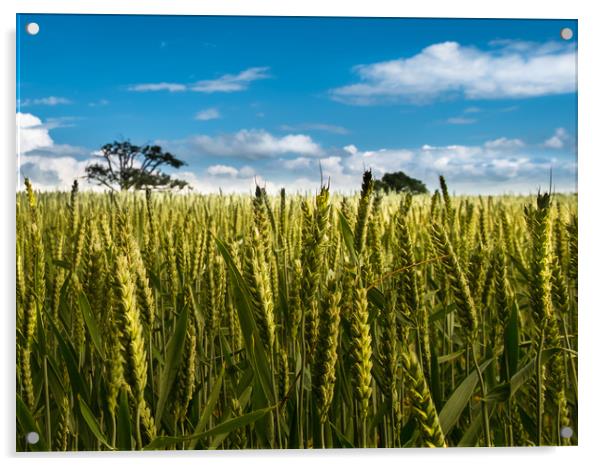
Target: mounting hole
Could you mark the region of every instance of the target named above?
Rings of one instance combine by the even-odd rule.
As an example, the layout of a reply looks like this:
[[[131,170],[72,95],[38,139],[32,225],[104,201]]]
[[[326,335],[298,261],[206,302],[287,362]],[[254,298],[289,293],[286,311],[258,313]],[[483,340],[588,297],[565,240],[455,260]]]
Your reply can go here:
[[[36,432],[30,432],[26,434],[26,442],[30,444],[36,444],[39,442],[40,438],[39,434]]]
[[[39,33],[40,29],[39,25],[35,22],[31,22],[26,25],[26,32],[31,35],[36,35]]]
[[[565,426],[566,427],[562,427],[560,431],[560,436],[563,438],[571,438],[573,435],[573,430],[571,427]]]
[[[566,27],[566,28],[561,29],[560,34],[561,38],[568,41],[568,40],[572,39],[573,35],[573,32],[571,28]]]

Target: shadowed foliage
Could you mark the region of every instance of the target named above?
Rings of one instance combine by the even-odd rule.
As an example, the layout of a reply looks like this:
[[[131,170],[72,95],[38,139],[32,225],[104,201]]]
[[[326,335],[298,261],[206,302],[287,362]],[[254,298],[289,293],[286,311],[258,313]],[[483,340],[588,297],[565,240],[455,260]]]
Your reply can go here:
[[[411,177],[400,171],[399,172],[387,173],[383,176],[381,180],[376,180],[373,187],[377,190],[383,190],[387,192],[397,192],[395,193],[406,192],[412,194],[425,194],[429,192],[423,182],[417,179]]]
[[[189,185],[186,181],[175,179],[160,170],[165,166],[177,169],[186,164],[168,152],[164,152],[160,146],[154,145],[137,146],[127,141],[116,141],[102,146],[98,157],[103,161],[86,166],[86,176],[88,180],[115,190],[117,186],[121,191],[134,190],[139,190],[147,188],[162,189],[181,189]]]

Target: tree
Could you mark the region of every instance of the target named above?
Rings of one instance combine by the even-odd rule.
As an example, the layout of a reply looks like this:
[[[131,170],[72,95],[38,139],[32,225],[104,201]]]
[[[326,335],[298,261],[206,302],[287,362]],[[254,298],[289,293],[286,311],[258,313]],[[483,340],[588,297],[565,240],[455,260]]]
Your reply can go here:
[[[147,188],[170,189],[176,188],[181,189],[189,185],[186,181],[175,179],[160,170],[164,165],[177,169],[186,164],[168,152],[164,152],[160,146],[154,145],[136,146],[127,141],[116,141],[105,145],[100,150],[98,157],[103,160],[99,163],[95,163],[86,167],[86,178],[90,181],[103,185],[115,191],[117,185],[121,191],[126,191],[130,189],[139,190]]]
[[[429,193],[423,182],[411,177],[400,171],[399,172],[387,173],[383,176],[381,180],[375,180],[375,189],[379,190],[398,192],[405,192],[413,194],[418,194]]]

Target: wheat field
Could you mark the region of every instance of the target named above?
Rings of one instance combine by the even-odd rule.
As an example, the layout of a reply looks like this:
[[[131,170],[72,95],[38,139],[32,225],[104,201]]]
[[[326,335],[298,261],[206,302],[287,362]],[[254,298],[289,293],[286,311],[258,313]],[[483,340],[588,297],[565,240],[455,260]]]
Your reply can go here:
[[[71,193],[40,193],[28,181],[26,190],[17,194],[16,293],[16,450],[21,451],[410,447],[577,445],[577,195],[467,197],[450,195],[444,179],[433,195],[415,196],[374,192],[371,172],[366,172],[356,195],[343,196],[324,187],[317,193],[268,195],[261,187],[249,195],[79,192],[75,182]],[[26,441],[32,431],[40,435],[36,444]]]

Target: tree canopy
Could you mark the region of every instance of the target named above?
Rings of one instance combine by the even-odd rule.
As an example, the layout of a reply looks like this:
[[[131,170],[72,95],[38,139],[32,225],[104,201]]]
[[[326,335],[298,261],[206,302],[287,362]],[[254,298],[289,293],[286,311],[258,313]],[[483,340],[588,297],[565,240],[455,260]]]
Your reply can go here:
[[[398,172],[384,174],[381,180],[376,180],[374,185],[375,189],[383,190],[389,192],[391,191],[396,192],[405,192],[413,194],[418,194],[429,193],[425,185],[422,181],[411,177],[400,171]]]
[[[181,189],[189,185],[186,181],[176,179],[161,171],[162,167],[166,166],[178,169],[186,163],[168,152],[164,152],[160,146],[156,145],[137,146],[127,141],[116,141],[102,146],[98,155],[101,161],[90,165],[86,167],[86,179],[114,190],[118,189],[124,191],[132,189],[139,190],[148,188],[155,189]]]

